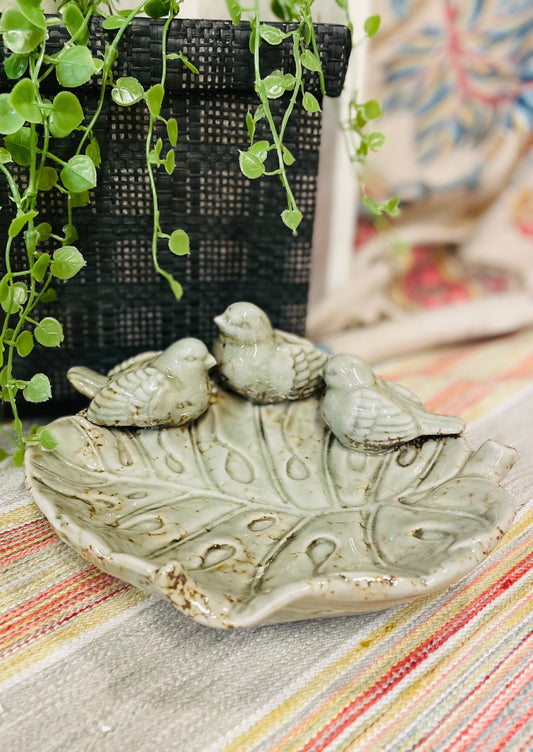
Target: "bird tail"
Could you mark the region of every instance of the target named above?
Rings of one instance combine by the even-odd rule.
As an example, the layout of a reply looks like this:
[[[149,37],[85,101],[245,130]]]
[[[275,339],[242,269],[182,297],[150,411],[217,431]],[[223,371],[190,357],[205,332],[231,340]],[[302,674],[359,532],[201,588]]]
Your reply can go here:
[[[465,429],[465,421],[459,417],[437,414],[432,414],[424,427],[426,435],[433,435],[437,436],[442,435],[460,435]]]
[[[108,377],[98,373],[86,367],[80,366],[69,368],[67,373],[67,377],[70,383],[80,392],[88,397],[93,398],[108,382]]]

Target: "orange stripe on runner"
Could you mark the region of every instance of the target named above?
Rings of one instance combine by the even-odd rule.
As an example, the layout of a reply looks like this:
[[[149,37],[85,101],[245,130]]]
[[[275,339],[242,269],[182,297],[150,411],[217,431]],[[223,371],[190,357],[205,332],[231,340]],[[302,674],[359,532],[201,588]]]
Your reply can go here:
[[[39,542],[28,548],[28,547],[23,548],[14,553],[8,558],[0,560],[0,566],[6,567],[24,557],[37,552],[43,548],[58,541],[57,535],[51,530],[47,538]]]
[[[409,653],[363,693],[344,708],[312,739],[302,748],[301,752],[321,752],[345,730],[352,722],[389,691],[411,671],[417,667],[428,655],[440,647],[491,600],[507,589],[525,574],[533,564],[533,551],[526,558],[512,569],[488,591],[482,593],[457,615]]]
[[[0,554],[6,551],[9,551],[11,547],[19,546],[40,535],[44,535],[53,531],[47,520],[35,520],[15,528],[10,528],[0,532]]]
[[[115,585],[118,581],[108,575],[102,574],[93,566],[44,591],[36,597],[20,605],[3,615],[0,621],[4,626],[0,628],[0,637],[4,637],[0,644],[6,650],[24,635],[29,632],[36,632],[40,625],[52,621],[52,617],[57,616],[82,597],[86,598],[90,595],[95,596],[102,591]]]
[[[466,728],[462,729],[458,735],[452,740],[451,744],[452,748],[458,752],[463,752],[472,745],[472,744],[494,720],[509,703],[515,697],[530,683],[533,676],[533,665],[531,662],[526,669],[518,673],[513,671],[511,680],[506,685],[503,691],[499,693],[496,698],[481,710],[469,724]],[[533,642],[532,635],[529,635],[528,644]]]

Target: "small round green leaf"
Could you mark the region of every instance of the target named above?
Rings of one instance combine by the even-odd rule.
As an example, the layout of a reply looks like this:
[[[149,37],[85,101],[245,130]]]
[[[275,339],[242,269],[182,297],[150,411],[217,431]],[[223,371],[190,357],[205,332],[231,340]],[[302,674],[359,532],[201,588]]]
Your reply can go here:
[[[173,278],[168,279],[171,290],[174,295],[176,300],[180,300],[183,295],[183,290],[182,286],[178,281]]]
[[[151,115],[155,118],[159,117],[165,92],[163,86],[160,84],[156,84],[150,88],[146,94],[146,101]]]
[[[13,289],[14,299],[17,304],[22,305],[26,302],[28,295],[28,288],[26,284],[22,282],[18,282],[13,285]]]
[[[16,302],[14,298],[9,298],[0,304],[5,313],[9,315],[17,313],[21,310],[21,306]],[[6,336],[7,338],[7,333]]]
[[[50,129],[53,136],[58,137],[65,137],[78,127],[83,120],[84,114],[78,97],[70,91],[62,91],[55,96],[52,106],[52,111],[49,118]]]
[[[170,118],[167,122],[167,134],[170,142],[172,146],[176,146],[178,138],[178,124],[176,118]]]
[[[71,88],[80,86],[86,83],[96,71],[97,67],[88,48],[84,46],[74,46],[66,49],[60,57],[56,69],[57,80],[62,86]]]
[[[48,400],[51,396],[51,386],[48,377],[42,373],[38,373],[33,376],[24,389],[23,392],[24,399],[29,402],[38,403]]]
[[[72,207],[77,208],[85,206],[90,203],[90,196],[88,191],[83,191],[78,193],[71,193],[70,198]]]
[[[271,144],[266,140],[262,140],[256,142],[249,148],[248,153],[256,156],[263,162],[266,160],[268,152],[270,148]]]
[[[33,151],[37,145],[38,138],[37,133],[31,131],[30,127],[21,127],[17,132],[7,136],[4,141],[5,145],[9,151],[13,159],[18,165],[27,166],[31,164]]]
[[[30,220],[37,216],[38,212],[36,211],[32,211],[20,214],[11,221],[8,232],[10,238],[16,237]]]
[[[89,32],[86,26],[84,28],[84,17],[79,7],[73,2],[69,2],[61,9],[64,23],[71,37],[74,37],[77,44],[85,45],[89,38]]]
[[[61,171],[61,179],[65,188],[72,193],[80,193],[91,189],[95,187],[97,182],[96,175],[96,169],[91,159],[85,155],[76,155],[69,160],[67,164]]]
[[[172,149],[168,151],[165,159],[164,164],[166,172],[170,175],[174,173],[175,167],[175,153]]]
[[[116,81],[115,86],[112,90],[111,94],[113,99],[118,105],[125,106],[130,106],[142,100],[144,96],[144,89],[140,82],[136,78],[130,77],[121,77]]]
[[[373,120],[378,119],[381,115],[381,106],[377,100],[370,100],[364,104],[364,115],[367,120]]]
[[[73,246],[68,245],[58,249],[54,253],[50,269],[52,274],[57,278],[65,280],[73,277],[87,264],[81,253]]]
[[[0,133],[7,135],[13,134],[19,131],[25,122],[25,118],[17,111],[11,101],[10,95],[6,93],[2,93],[0,96]]]
[[[185,66],[187,68],[193,73],[198,76],[199,70],[181,51],[177,56]],[[171,58],[171,54],[166,57]]]
[[[4,67],[7,77],[12,80],[17,79],[24,75],[28,65],[28,56],[14,53],[4,61]]]
[[[281,217],[284,224],[291,230],[295,231],[299,225],[302,219],[302,213],[298,210],[290,210],[288,209],[282,212]]]
[[[365,32],[369,37],[373,37],[376,34],[380,27],[381,19],[379,15],[374,15],[367,18],[364,23],[364,28]]]
[[[16,83],[11,92],[11,102],[19,114],[27,121],[31,123],[42,123],[42,114],[37,99],[37,94],[35,86],[29,78],[23,78]]]
[[[190,254],[190,242],[189,237],[185,231],[181,229],[178,229],[173,231],[168,241],[168,247],[174,254],[180,256]]]
[[[286,89],[284,85],[284,77],[282,73],[278,71],[276,71],[265,77],[262,81],[266,94],[269,99],[276,99],[280,97],[285,93]]]
[[[63,226],[62,230],[64,234],[64,245],[71,245],[78,240],[79,236],[75,225],[71,224],[67,224]]]
[[[30,354],[34,347],[34,339],[32,334],[28,331],[23,331],[17,338],[15,343],[18,355],[21,357],[26,357]]]
[[[265,168],[262,160],[256,155],[252,153],[240,151],[239,156],[239,164],[242,172],[248,179],[255,179],[264,174]]]
[[[57,292],[53,288],[49,288],[40,295],[40,302],[45,303],[52,303],[58,300]]]
[[[64,339],[63,329],[60,323],[57,319],[50,317],[46,317],[41,320],[39,324],[35,327],[34,334],[36,340],[42,345],[48,347],[58,347]]]
[[[46,24],[40,27],[31,22],[18,8],[12,7],[7,9],[1,14],[0,25],[0,32],[2,32],[4,44],[11,52],[24,55],[33,51],[44,40],[46,33]]]
[[[10,152],[5,148],[4,147],[0,147],[0,164],[6,164],[13,161]]]
[[[44,450],[50,451],[57,447],[58,441],[54,435],[48,428],[43,428],[38,431],[37,436],[39,444]]]
[[[109,30],[113,30],[122,28],[125,24],[125,19],[115,16],[110,16],[105,18],[102,22],[102,28]]]
[[[249,136],[250,140],[253,140],[255,133],[256,126],[252,115],[249,111],[246,116],[246,123]]]
[[[96,138],[92,137],[90,142],[86,148],[85,153],[91,160],[97,169],[101,165],[101,153],[99,144]]]
[[[12,462],[14,467],[22,467],[24,463],[25,452],[23,447],[18,447],[13,453],[12,458]]]
[[[4,303],[9,299],[10,293],[10,276],[6,274],[0,282],[0,304]]]
[[[312,71],[317,71],[317,72],[322,70],[321,64],[319,59],[310,49],[305,49],[300,58],[301,64],[306,68]]]
[[[305,92],[303,97],[302,102],[304,109],[308,112],[320,112],[321,108],[320,104],[316,98],[313,94],[309,92]]]
[[[286,146],[283,145],[282,150],[283,148],[283,159],[284,163],[288,166],[292,165],[295,161],[295,158]]]
[[[52,226],[47,222],[43,222],[36,226],[36,230],[39,235],[39,241],[43,241],[47,240],[50,236],[52,231]]]
[[[154,19],[161,18],[168,15],[170,8],[170,0],[148,0],[144,7],[144,12],[150,17]]]
[[[231,19],[234,25],[238,25],[241,19],[242,11],[240,3],[238,0],[225,0],[228,11]]]
[[[55,187],[58,181],[59,177],[56,169],[49,166],[45,166],[40,173],[39,182],[38,186],[39,190],[46,191],[50,190]]]
[[[279,28],[266,24],[260,24],[259,31],[260,37],[268,43],[272,45],[278,45],[284,40],[285,36],[283,32]]]
[[[41,3],[38,0],[34,2],[33,0],[17,0],[18,7],[25,18],[36,27],[46,31],[46,20],[42,9],[39,7]]]
[[[372,132],[366,137],[368,148],[374,151],[378,151],[384,144],[386,140],[385,135],[381,132]]]
[[[48,253],[42,253],[39,257],[34,264],[32,269],[32,273],[37,282],[42,282],[45,276],[47,271],[50,264],[50,257]]]

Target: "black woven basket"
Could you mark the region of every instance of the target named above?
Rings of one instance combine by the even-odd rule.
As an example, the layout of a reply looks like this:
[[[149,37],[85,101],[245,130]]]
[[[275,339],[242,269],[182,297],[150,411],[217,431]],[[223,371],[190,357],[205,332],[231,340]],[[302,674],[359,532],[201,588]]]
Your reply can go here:
[[[88,263],[78,276],[59,286],[59,302],[40,309],[39,316],[52,315],[62,321],[66,339],[59,349],[38,348],[16,368],[21,379],[39,370],[51,378],[56,409],[73,408],[80,402],[64,376],[70,365],[83,364],[104,372],[125,357],[144,350],[162,348],[183,335],[197,336],[209,345],[215,334],[212,318],[235,300],[249,300],[266,309],[275,326],[298,333],[304,332],[321,123],[320,113],[307,113],[298,107],[287,130],[284,141],[297,160],[291,171],[293,190],[304,217],[296,237],[282,223],[279,215],[286,205],[283,188],[276,177],[249,181],[239,172],[238,149],[247,149],[246,113],[258,105],[253,87],[253,59],[249,49],[249,25],[218,21],[181,20],[173,24],[167,52],[182,51],[201,72],[193,75],[179,60],[170,60],[163,117],[176,117],[180,128],[175,171],[171,177],[161,168],[156,174],[163,232],[181,227],[191,235],[191,256],[175,257],[162,244],[159,261],[183,283],[184,298],[176,303],[165,281],[154,271],[151,258],[151,196],[144,166],[144,142],[148,115],[144,104],[122,109],[109,100],[95,132],[102,149],[102,164],[90,205],[76,211],[75,223],[79,230],[78,244]],[[162,22],[138,18],[122,41],[114,76],[135,76],[146,89],[158,81]],[[350,50],[349,32],[343,26],[317,25],[316,36],[325,75],[327,95],[337,96],[341,91]],[[262,44],[262,70],[267,73],[275,69],[291,70],[291,42],[275,47]],[[52,190],[39,220],[53,216],[55,227],[66,222],[64,200]],[[94,84],[75,90],[86,112],[95,109],[98,91]],[[4,239],[11,216],[8,209],[0,212],[0,233]],[[105,32],[96,20],[96,53],[101,52]],[[308,88],[321,100],[316,76],[309,78]],[[2,208],[9,206],[6,185],[0,185]],[[271,101],[276,119],[282,111],[284,100]],[[56,145],[70,156],[68,139]],[[54,95],[54,76],[49,76],[50,96]],[[6,78],[0,78],[0,90],[6,87]]]

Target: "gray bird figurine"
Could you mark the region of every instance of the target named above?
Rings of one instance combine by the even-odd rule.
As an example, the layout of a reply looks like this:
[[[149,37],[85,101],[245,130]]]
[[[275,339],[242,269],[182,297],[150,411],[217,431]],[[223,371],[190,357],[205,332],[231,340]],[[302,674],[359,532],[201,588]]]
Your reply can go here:
[[[84,367],[74,367],[69,370],[67,376],[75,388],[92,399],[87,412],[88,419],[95,424],[109,426],[159,427],[182,425],[199,417],[208,407],[211,395],[211,386],[207,371],[217,363],[200,340],[193,338],[183,338],[161,352],[144,353],[129,359],[111,370],[106,376]]]
[[[236,302],[228,307],[224,313],[214,319],[220,333],[213,348],[222,382],[254,403],[265,404],[307,398],[323,385],[323,371],[329,355],[316,349],[312,343],[305,339],[273,328],[265,312],[255,305],[247,302]]]
[[[365,452],[385,452],[421,437],[433,437],[460,434],[466,425],[461,418],[436,414],[427,410],[417,396],[403,386],[378,378],[368,364],[357,357],[349,355],[335,355],[330,358],[325,371],[326,390],[321,407],[323,419],[340,443],[347,448]]]

